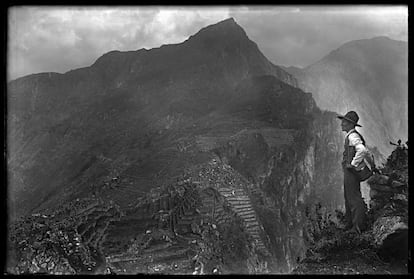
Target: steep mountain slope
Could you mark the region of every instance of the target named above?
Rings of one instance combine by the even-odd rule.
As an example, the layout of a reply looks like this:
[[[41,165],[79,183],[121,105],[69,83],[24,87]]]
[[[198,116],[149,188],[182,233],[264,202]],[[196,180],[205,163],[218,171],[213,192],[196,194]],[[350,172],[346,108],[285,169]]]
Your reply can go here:
[[[390,140],[395,141],[400,138],[404,140],[408,138],[408,46],[406,42],[392,40],[386,37],[376,37],[374,38],[348,42],[332,52],[317,62],[303,69],[292,67],[284,68],[298,79],[300,88],[308,92],[312,92],[316,102],[320,108],[325,109],[343,114],[350,110],[354,110],[358,112],[362,126],[361,131],[364,135],[369,145],[377,147],[382,154],[389,154],[393,148],[389,144]]]
[[[61,189],[63,185],[83,183],[71,181],[83,172],[100,161],[101,156],[112,158],[118,157],[132,145],[148,145],[153,136],[169,122],[190,123],[193,119],[210,112],[223,104],[228,98],[229,93],[239,81],[250,76],[264,74],[272,74],[287,82],[294,82],[290,75],[268,61],[258,49],[256,44],[249,40],[242,28],[235,23],[233,19],[230,19],[204,29],[181,44],[163,46],[157,49],[128,52],[110,52],[98,59],[91,67],[75,70],[62,75],[51,73],[32,75],[11,82],[8,86],[10,120],[8,133],[9,141],[9,166],[13,191],[18,192],[23,191],[26,195],[39,197],[35,201],[31,198],[18,209],[24,211],[38,205],[28,203],[42,203],[42,197],[50,193],[49,188]],[[42,193],[35,192],[41,187]],[[92,182],[95,178],[88,176]]]
[[[208,274],[217,267],[228,273],[288,272],[305,251],[302,239],[306,207],[315,201],[322,201],[334,209],[342,206],[340,159],[342,140],[335,114],[318,110],[311,95],[297,88],[295,79],[291,75],[269,62],[232,18],[201,30],[181,44],[163,46],[157,49],[106,53],[91,66],[63,74],[47,73],[28,76],[9,83],[8,159],[10,210],[13,218],[41,212],[46,218],[59,208],[69,220],[61,227],[64,216],[43,225],[43,231],[60,229],[79,234],[88,255],[97,251],[94,268],[83,266],[63,253],[72,268],[67,270],[98,272],[106,268],[123,273],[150,272],[187,273],[192,271],[191,258],[195,256]],[[72,200],[97,199],[97,211],[70,218],[70,212],[79,210]],[[115,205],[120,214],[110,219],[106,209]],[[40,270],[29,261],[25,266],[30,270]],[[18,252],[19,257],[31,256]]]

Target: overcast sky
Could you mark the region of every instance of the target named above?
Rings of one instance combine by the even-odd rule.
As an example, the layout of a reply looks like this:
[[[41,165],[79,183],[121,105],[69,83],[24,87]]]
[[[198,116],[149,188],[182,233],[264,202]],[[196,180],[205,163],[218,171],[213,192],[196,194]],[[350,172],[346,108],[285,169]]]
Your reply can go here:
[[[22,7],[9,8],[8,69],[9,79],[14,79],[31,73],[48,72],[64,73],[70,70],[91,65],[98,57],[111,50],[124,51],[158,47],[163,44],[178,43],[183,41],[203,27],[231,17],[245,30],[250,39],[256,42],[266,57],[275,64],[279,65],[304,67],[317,61],[344,43],[352,40],[384,36],[397,40],[408,41],[408,8],[403,6],[239,6],[153,7],[149,6],[113,7],[46,7]]]

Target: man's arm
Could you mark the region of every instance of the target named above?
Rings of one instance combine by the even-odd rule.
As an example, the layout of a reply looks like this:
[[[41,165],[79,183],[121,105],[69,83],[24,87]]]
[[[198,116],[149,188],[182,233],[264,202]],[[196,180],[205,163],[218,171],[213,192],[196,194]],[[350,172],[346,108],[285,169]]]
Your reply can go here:
[[[350,146],[354,146],[356,151],[355,155],[351,162],[351,165],[355,167],[357,167],[362,161],[367,151],[366,147],[364,146],[362,141],[360,137],[357,133],[351,133],[349,136],[349,144]]]

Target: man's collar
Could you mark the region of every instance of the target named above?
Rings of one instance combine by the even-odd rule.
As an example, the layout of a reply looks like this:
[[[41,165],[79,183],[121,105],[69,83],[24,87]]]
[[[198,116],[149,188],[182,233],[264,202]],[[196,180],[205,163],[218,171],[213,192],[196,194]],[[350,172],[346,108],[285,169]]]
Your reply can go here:
[[[348,137],[351,133],[356,131],[354,127],[352,130],[351,128],[350,132],[349,130],[345,137]]]

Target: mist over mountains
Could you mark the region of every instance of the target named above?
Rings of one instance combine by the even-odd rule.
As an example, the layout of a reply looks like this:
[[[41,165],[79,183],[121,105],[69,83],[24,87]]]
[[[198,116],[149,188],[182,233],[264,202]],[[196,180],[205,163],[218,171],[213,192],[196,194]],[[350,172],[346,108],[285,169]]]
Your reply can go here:
[[[386,37],[374,37],[376,38],[352,41],[345,44],[330,53],[319,61],[302,69],[293,67],[285,68],[298,79],[299,87],[308,92],[312,92],[317,104],[321,109],[325,109],[343,114],[350,110],[355,110],[359,114],[362,127],[360,130],[366,138],[368,145],[377,147],[384,157],[391,152],[393,146],[389,144],[389,140],[395,142],[399,139],[408,140],[408,46],[406,42],[393,40]]]

